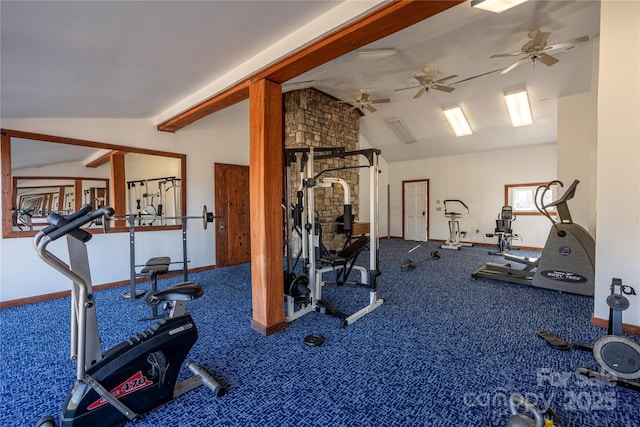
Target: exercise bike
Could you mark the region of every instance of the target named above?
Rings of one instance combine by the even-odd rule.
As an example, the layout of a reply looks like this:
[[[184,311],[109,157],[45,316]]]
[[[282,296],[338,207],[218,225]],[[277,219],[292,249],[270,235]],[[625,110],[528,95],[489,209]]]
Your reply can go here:
[[[640,344],[622,335],[622,312],[630,306],[629,300],[623,295],[635,295],[635,290],[630,286],[622,284],[622,280],[618,278],[612,278],[611,292],[606,301],[609,306],[608,334],[598,339],[593,346],[580,342],[574,343],[573,348],[592,352],[601,370],[597,371],[582,367],[576,368],[576,373],[581,375],[640,392]]]
[[[114,211],[110,206],[92,210],[91,205],[84,205],[80,210],[66,217],[52,213],[47,218],[50,226],[38,232],[34,239],[34,246],[40,258],[72,281],[71,298],[71,358],[77,365],[76,380],[61,411],[60,426],[106,426],[137,418],[142,414],[184,393],[204,384],[220,397],[227,390],[201,367],[191,361],[187,365],[194,376],[176,385],[176,381],[183,362],[197,338],[197,330],[194,321],[186,311],[186,303],[203,295],[203,287],[191,282],[185,282],[154,293],[151,298],[166,305],[170,311],[167,317],[160,320],[150,328],[122,342],[103,354],[101,348],[86,245],[93,235],[80,228],[103,215],[113,215]],[[47,249],[48,244],[66,235],[69,258],[68,264],[57,257]],[[37,426],[56,426],[53,417],[45,416],[38,421]]]
[[[439,247],[442,249],[447,249],[460,250],[461,247],[466,246],[474,246],[470,243],[464,243],[460,241],[464,233],[460,231],[459,219],[469,215],[469,209],[465,203],[460,200],[449,199],[451,200],[444,200],[445,216],[448,220],[449,233],[449,237],[445,243]],[[459,207],[463,207],[466,209],[466,213],[464,213],[452,210],[451,205],[454,204]]]
[[[513,233],[512,224],[516,219],[516,215],[514,214],[512,206],[505,205],[503,206],[496,222],[495,230],[493,234],[486,234],[486,237],[497,237],[498,241],[497,242],[498,251],[489,251],[489,255],[503,255],[512,249],[512,242],[514,237],[519,237],[519,235]]]
[[[592,236],[581,226],[573,222],[567,202],[574,197],[579,180],[574,180],[563,195],[556,200],[545,204],[543,201],[547,193],[555,185],[563,186],[563,182],[555,180],[540,186],[536,189],[534,201],[537,209],[552,222],[552,226],[541,255],[538,259],[523,257],[518,257],[507,253],[502,255],[506,260],[524,265],[523,269],[516,269],[507,264],[489,262],[475,270],[472,274],[473,279],[482,277],[582,295],[593,296],[594,292],[595,266],[595,242]],[[557,214],[557,221],[549,210],[555,207]]]

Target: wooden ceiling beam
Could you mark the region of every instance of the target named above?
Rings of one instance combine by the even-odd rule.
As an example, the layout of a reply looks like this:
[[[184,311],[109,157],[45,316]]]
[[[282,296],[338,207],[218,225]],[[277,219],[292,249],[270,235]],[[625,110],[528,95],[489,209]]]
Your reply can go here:
[[[200,119],[249,98],[249,85],[254,82],[265,79],[281,84],[331,60],[410,26],[463,2],[462,0],[427,1],[421,0],[398,0],[386,4],[374,11],[352,22],[344,27],[293,53],[218,94],[165,121],[157,126],[159,131],[174,132]]]

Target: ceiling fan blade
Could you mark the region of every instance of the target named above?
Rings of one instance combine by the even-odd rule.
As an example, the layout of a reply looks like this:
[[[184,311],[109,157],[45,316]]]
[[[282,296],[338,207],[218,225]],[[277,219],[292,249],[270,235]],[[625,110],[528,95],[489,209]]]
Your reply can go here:
[[[426,91],[426,89],[427,88],[423,87],[414,95],[413,99],[417,99],[421,97]]]
[[[367,102],[369,98],[369,94],[363,91],[362,91],[358,99],[357,100],[358,102],[365,103]]]
[[[501,68],[499,69],[493,70],[488,72],[477,75],[460,80],[456,82],[451,83],[453,84],[458,84],[464,82],[480,77],[494,73],[504,70]]]
[[[394,91],[400,91],[404,90],[418,88],[422,86],[417,85],[419,86],[414,86],[397,89],[394,89]]]
[[[448,86],[436,85],[435,84],[431,86],[431,88],[449,93],[453,91],[455,89],[453,88]]]
[[[524,57],[514,63],[500,72],[500,74],[505,74],[507,73],[518,66],[519,65],[529,60],[529,58],[528,57]]]
[[[388,98],[384,98],[382,99],[377,99],[369,101],[370,103],[375,104],[386,103],[390,103],[390,99]]]
[[[413,76],[420,84],[420,85],[424,86],[429,84],[429,80],[425,77],[427,76],[420,75],[416,75],[418,76]]]
[[[435,81],[434,83],[441,83],[452,78],[458,77],[458,75],[451,75],[446,77]]]
[[[373,113],[377,111],[377,109],[370,105],[364,105],[364,109],[365,107],[369,112]]]
[[[496,58],[513,56],[517,56],[522,54],[522,52],[512,52],[514,53],[509,53],[497,54],[491,55],[490,58]]]
[[[541,54],[537,55],[537,60],[544,64],[548,66],[551,66],[558,62],[559,62],[559,60],[545,53],[539,53]]]
[[[534,46],[538,46],[539,49],[542,49],[545,45],[545,44],[551,33],[549,32],[543,32],[539,31],[533,40],[533,44]]]
[[[581,37],[570,40],[569,40],[552,45],[545,48],[544,51],[547,52],[559,49],[567,48],[572,47],[578,44],[585,42],[589,40],[589,37],[586,35]]]

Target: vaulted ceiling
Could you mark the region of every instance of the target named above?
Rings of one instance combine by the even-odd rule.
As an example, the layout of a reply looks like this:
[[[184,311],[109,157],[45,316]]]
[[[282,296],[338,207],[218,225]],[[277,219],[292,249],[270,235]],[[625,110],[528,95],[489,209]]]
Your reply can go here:
[[[599,1],[529,1],[499,15],[475,9],[466,2],[363,48],[395,48],[397,53],[387,57],[349,53],[285,83],[284,90],[312,86],[344,101],[353,101],[363,89],[373,98],[390,98],[389,103],[375,105],[378,111],[372,114],[365,110],[361,122],[361,133],[374,147],[381,148],[387,162],[494,150],[516,145],[555,143],[557,134],[557,98],[591,90],[599,29]],[[92,2],[1,2],[1,117],[102,117],[151,118],[228,73],[290,33],[342,3],[334,1]],[[556,65],[524,63],[506,74],[487,72],[504,69],[520,57],[490,58],[495,53],[518,52],[527,40],[527,32],[537,29],[550,32],[549,45],[586,35],[590,40],[568,50],[555,50]],[[513,129],[504,106],[503,91],[525,87],[529,93],[535,124]],[[445,83],[455,89],[450,93],[432,89],[415,100],[417,89],[395,91],[418,83],[414,77],[429,66],[439,78],[456,75]],[[456,104],[463,108],[475,134],[456,138],[445,121],[441,109]],[[403,144],[391,131],[385,121],[401,118],[417,138],[414,144]]]

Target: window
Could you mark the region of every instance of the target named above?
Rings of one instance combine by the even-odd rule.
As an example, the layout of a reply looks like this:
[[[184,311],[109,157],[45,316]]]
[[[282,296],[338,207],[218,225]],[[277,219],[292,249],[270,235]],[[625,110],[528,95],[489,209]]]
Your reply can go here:
[[[525,184],[509,184],[505,185],[505,205],[513,206],[513,210],[516,215],[541,215],[536,206],[534,200],[537,189],[541,186],[546,186],[548,183],[529,183]],[[549,191],[544,192],[543,190],[538,192],[538,197],[545,196],[541,203],[548,204],[555,200],[557,192],[557,185],[552,185]],[[548,208],[549,213],[555,214],[555,208]],[[539,199],[537,204],[541,205]]]

